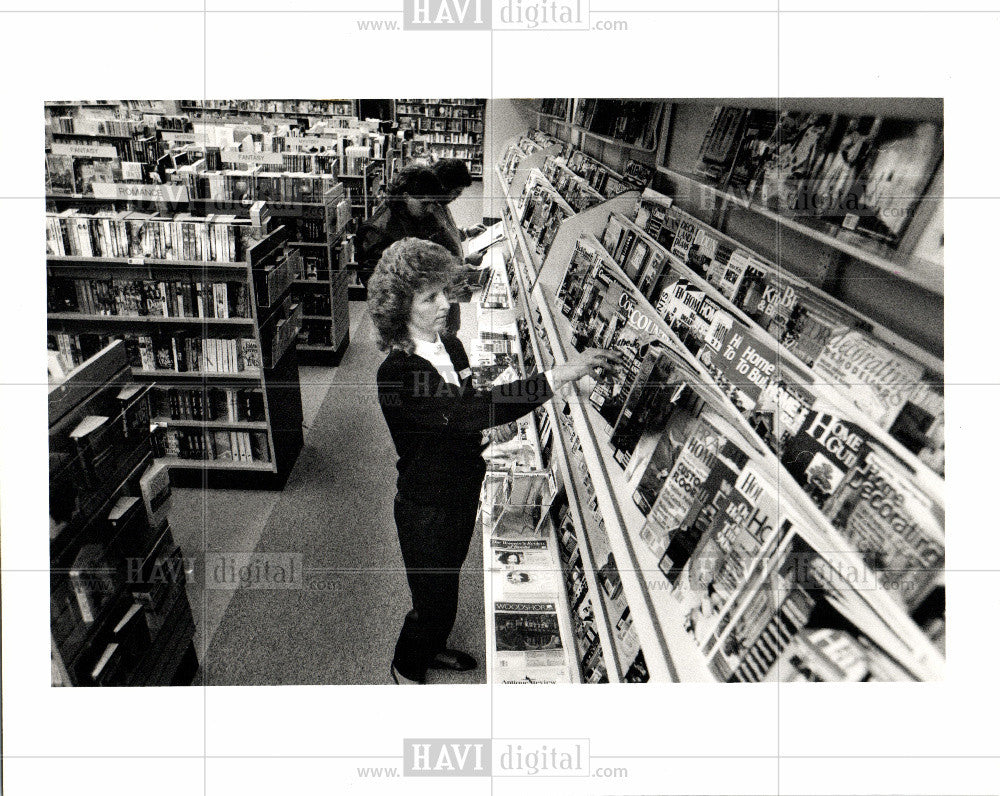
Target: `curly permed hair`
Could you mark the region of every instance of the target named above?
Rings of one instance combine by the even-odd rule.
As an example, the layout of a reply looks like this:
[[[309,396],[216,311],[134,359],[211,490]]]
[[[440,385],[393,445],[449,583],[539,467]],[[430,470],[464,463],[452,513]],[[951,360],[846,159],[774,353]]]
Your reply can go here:
[[[399,349],[411,354],[415,348],[407,327],[415,293],[433,286],[443,285],[449,288],[455,284],[460,275],[459,263],[453,254],[441,245],[421,239],[410,237],[394,242],[383,253],[367,285],[369,311],[375,326],[378,347],[382,350]]]

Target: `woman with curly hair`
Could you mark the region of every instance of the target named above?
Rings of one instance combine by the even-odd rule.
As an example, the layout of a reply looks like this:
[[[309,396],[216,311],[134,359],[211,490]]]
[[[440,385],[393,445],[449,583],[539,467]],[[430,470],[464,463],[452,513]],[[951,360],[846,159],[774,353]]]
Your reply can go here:
[[[462,271],[459,261],[444,246],[409,237],[386,248],[368,284],[368,307],[375,326],[380,349],[388,352],[376,375],[380,405],[399,458],[394,515],[412,601],[397,642],[390,672],[395,683],[424,683],[428,668],[465,671],[476,667],[475,657],[445,646],[457,613],[459,573],[473,535],[486,464],[482,457],[482,432],[487,428],[512,422],[552,397],[554,391],[585,376],[600,378],[603,370],[615,368],[622,360],[617,352],[590,349],[573,362],[557,366],[548,371],[484,391],[472,389],[469,359],[460,341],[446,332],[450,290]]]

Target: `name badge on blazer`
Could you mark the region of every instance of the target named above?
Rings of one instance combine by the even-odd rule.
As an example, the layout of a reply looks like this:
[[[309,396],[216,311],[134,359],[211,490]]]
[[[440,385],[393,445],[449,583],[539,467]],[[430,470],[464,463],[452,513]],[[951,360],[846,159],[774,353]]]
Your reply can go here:
[[[458,372],[458,376],[460,380],[463,380],[470,376],[471,376],[471,367],[468,367]]]

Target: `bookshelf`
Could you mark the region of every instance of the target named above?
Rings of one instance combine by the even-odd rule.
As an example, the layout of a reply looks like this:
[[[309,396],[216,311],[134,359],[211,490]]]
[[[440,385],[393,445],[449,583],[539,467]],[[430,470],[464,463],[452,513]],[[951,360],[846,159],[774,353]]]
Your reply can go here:
[[[685,570],[664,570],[664,559],[646,537],[652,522],[633,498],[653,450],[636,448],[626,454],[612,439],[617,426],[600,412],[594,398],[576,389],[552,402],[551,413],[567,415],[571,424],[554,422],[557,458],[570,459],[569,451],[579,451],[590,479],[590,489],[569,478],[579,511],[591,506],[599,511],[608,542],[604,542],[586,518],[574,517],[591,551],[606,543],[612,550],[650,680],[762,680],[780,656],[800,653],[820,633],[855,651],[865,650],[869,678],[878,679],[940,679],[943,669],[940,626],[914,618],[922,608],[902,603],[873,558],[863,557],[815,502],[741,413],[688,340],[682,341],[675,315],[663,317],[601,242],[610,219],[634,217],[639,194],[632,190],[562,218],[544,257],[531,250],[519,225],[518,191],[557,149],[550,152],[521,157],[509,181],[497,170],[507,191],[504,221],[508,234],[509,252],[532,309],[527,315],[540,362],[564,361],[581,331],[563,311],[564,276],[581,267],[581,246],[601,267],[603,276],[622,295],[629,312],[664,350],[664,356],[702,407],[710,407],[725,438],[745,455],[744,472],[768,482],[763,494],[782,495],[779,508],[755,508],[773,521],[762,539],[748,546],[741,577],[735,578],[718,605],[698,608],[696,587],[684,584]],[[622,662],[609,628],[618,626],[606,603],[598,624],[609,675],[622,677]],[[934,503],[934,477],[914,466],[906,469],[905,486]],[[915,463],[868,423],[858,423],[888,457],[911,467]],[[788,579],[792,561],[809,560],[812,573],[824,571],[827,581],[806,578],[808,589]],[[585,572],[591,594],[601,594],[602,583],[592,581],[599,568],[592,552]],[[925,596],[944,588],[938,577],[929,577],[921,585]],[[920,531],[943,550],[943,532],[934,531],[933,523]],[[852,632],[809,625],[833,617]],[[861,421],[838,396],[828,396],[839,412]],[[682,273],[708,296],[714,287],[697,282],[697,274]],[[850,568],[860,576],[861,585],[839,577]],[[684,264],[668,258],[668,250],[659,254],[676,269]],[[627,370],[624,396],[635,373]],[[730,553],[727,568],[740,558]],[[560,469],[573,473],[569,461]]]
[[[337,365],[350,343],[349,331],[350,323],[347,290],[350,268],[354,262],[353,234],[349,230],[353,227],[349,192],[339,185],[324,192],[323,203],[266,206],[271,215],[270,228],[284,225],[289,228],[291,236],[289,245],[298,251],[303,261],[303,268],[293,282],[293,294],[302,307],[302,320],[297,345],[302,360],[315,360]]]
[[[49,384],[51,646],[53,686],[156,686],[189,684],[199,666],[193,641],[194,623],[185,588],[185,557],[173,539],[165,511],[169,504],[169,479],[155,459],[150,426],[150,385],[137,383],[131,374],[123,341],[116,341]]]
[[[297,118],[301,117],[332,118],[357,117],[357,103],[353,100],[180,100],[179,107],[182,112],[202,115],[280,117]]]
[[[412,130],[414,143],[411,157],[428,157],[432,160],[444,158],[457,158],[465,161],[473,178],[482,180],[485,110],[485,100],[473,99],[403,99],[395,101],[395,114],[400,130]]]
[[[230,215],[212,221],[186,214],[163,216],[135,211],[101,211],[91,214],[73,208],[48,214],[49,240],[47,267],[49,298],[48,330],[50,347],[68,369],[115,337],[124,340],[133,379],[150,385],[157,460],[167,464],[176,483],[206,479],[212,484],[281,488],[302,446],[301,405],[295,344],[301,324],[302,304],[294,300],[293,284],[302,274],[303,256],[289,240],[289,228],[280,225],[270,231]]]

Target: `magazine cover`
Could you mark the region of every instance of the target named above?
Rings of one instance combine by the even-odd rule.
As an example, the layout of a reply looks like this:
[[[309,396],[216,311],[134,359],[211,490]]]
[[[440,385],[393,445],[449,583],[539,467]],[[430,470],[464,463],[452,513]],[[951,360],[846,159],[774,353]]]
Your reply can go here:
[[[493,610],[496,649],[495,658],[495,667],[500,677],[537,682],[538,668],[543,670],[543,676],[555,680],[567,666],[566,653],[563,646],[554,602],[508,601],[496,601]]]
[[[856,190],[860,204],[857,212],[845,215],[842,223],[844,228],[893,245],[897,242],[911,220],[915,206],[922,196],[941,158],[943,149],[941,129],[939,125],[929,122],[916,122],[900,120],[885,120],[880,127],[875,145],[859,177],[860,186]]]
[[[857,213],[862,204],[862,184],[859,180],[861,172],[869,159],[883,120],[872,117],[844,117],[837,118],[830,138],[831,146],[822,161],[818,163],[812,178],[816,214],[831,224],[840,225],[846,216]]]
[[[944,573],[944,510],[917,487],[902,466],[888,453],[873,444],[866,456],[848,473],[827,505],[826,512],[834,525],[860,554],[864,561],[895,599],[912,611],[925,599]]]
[[[560,588],[559,566],[545,539],[516,540],[492,538],[490,544],[491,549],[492,591],[493,599],[506,600],[529,599],[538,600],[554,600]]]
[[[646,522],[639,536],[656,555],[663,556],[675,532],[683,526],[703,497],[703,487],[718,457],[727,446],[727,439],[713,421],[713,414],[706,411],[691,428],[691,421],[685,422],[680,417],[674,435],[666,444],[671,445],[690,427],[691,431],[676,454],[666,447],[652,460],[643,477],[647,485],[637,501],[647,501],[653,486],[659,482],[662,486],[649,510]],[[652,470],[660,461],[667,463],[673,459],[669,473],[663,475],[664,469]]]
[[[721,185],[725,183],[731,169],[734,156],[740,143],[747,111],[741,108],[717,106],[714,110],[712,119],[708,127],[699,152],[699,163],[695,172],[714,184]]]
[[[768,143],[769,155],[764,163],[760,188],[760,198],[765,205],[789,216],[815,216],[814,198],[810,177],[825,158],[835,120],[834,115],[796,112],[782,112]]]
[[[699,644],[705,646],[716,632],[723,609],[758,575],[757,561],[764,550],[777,548],[780,536],[790,531],[791,524],[783,518],[777,492],[770,485],[769,479],[755,464],[747,462],[734,479],[724,478],[710,502],[712,514],[696,546],[676,579],[674,595],[685,613],[687,628]]]
[[[884,429],[890,427],[923,375],[923,368],[903,355],[890,350],[859,329],[839,329],[831,335],[813,366],[813,371],[819,378],[840,386],[858,408]]]

